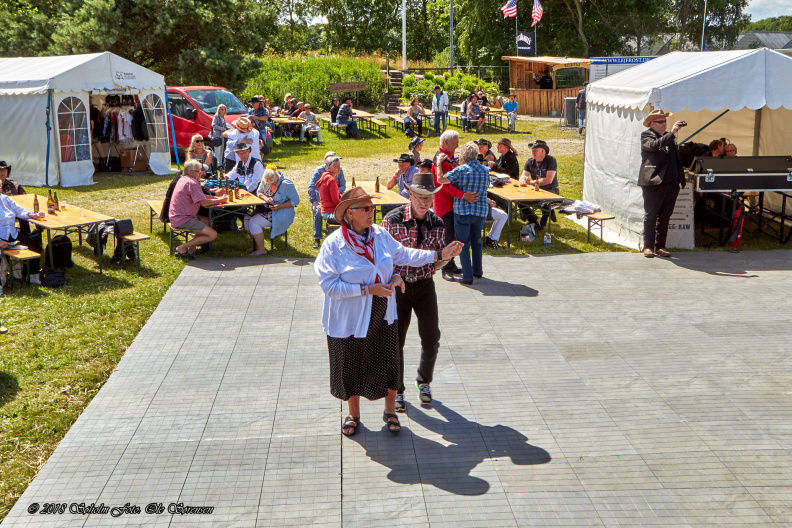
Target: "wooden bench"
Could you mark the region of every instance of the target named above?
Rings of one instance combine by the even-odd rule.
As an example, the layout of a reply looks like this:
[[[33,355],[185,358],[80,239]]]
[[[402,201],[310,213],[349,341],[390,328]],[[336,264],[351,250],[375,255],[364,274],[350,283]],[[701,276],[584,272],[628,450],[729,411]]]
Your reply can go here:
[[[12,288],[14,284],[13,261],[18,262],[25,262],[29,274],[29,264],[31,260],[40,259],[41,254],[28,249],[4,249],[1,254],[7,258],[10,275],[9,284]]]
[[[141,241],[150,239],[150,236],[135,232],[131,233],[133,234],[117,237],[116,238],[121,240],[121,251],[122,267],[126,269],[126,252],[127,244],[130,244],[134,251],[137,264],[140,267],[140,259],[139,242]]]
[[[390,114],[386,115],[390,119],[390,123],[394,125],[397,129],[404,131],[404,118],[401,116]]]
[[[605,221],[614,219],[616,217],[614,216],[599,212],[582,215],[588,218],[587,243],[590,243],[591,233],[592,226],[593,227],[599,226],[601,231],[600,237],[603,241],[603,225]]]
[[[147,200],[147,203],[150,208],[150,233],[154,232],[153,231],[153,222],[155,218],[158,219],[160,218],[163,204],[163,200]],[[167,230],[167,224],[163,222],[163,229]]]
[[[387,123],[375,118],[371,118],[373,119],[369,119],[370,127],[370,128],[376,126],[378,129],[378,133],[382,133],[383,129],[387,129]]]
[[[327,117],[319,117],[319,121],[327,128],[331,130],[336,130],[334,131],[339,132],[342,130],[346,130],[347,125],[344,124],[334,123]]]

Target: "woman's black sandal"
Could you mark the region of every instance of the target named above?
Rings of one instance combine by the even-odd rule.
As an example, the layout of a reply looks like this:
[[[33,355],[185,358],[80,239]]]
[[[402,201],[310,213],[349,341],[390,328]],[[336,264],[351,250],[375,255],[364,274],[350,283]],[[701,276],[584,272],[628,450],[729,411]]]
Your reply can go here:
[[[388,425],[388,431],[395,434],[400,432],[401,428],[398,416],[395,414],[390,414],[385,412],[383,415],[383,421]],[[390,418],[395,418],[397,421],[390,421]],[[392,429],[391,426],[395,426],[399,428],[396,429]]]
[[[342,424],[342,435],[349,437],[356,435],[357,429],[360,424],[360,417],[347,416],[344,420]],[[346,433],[343,429],[352,429],[352,433]],[[354,425],[351,424],[354,423]]]

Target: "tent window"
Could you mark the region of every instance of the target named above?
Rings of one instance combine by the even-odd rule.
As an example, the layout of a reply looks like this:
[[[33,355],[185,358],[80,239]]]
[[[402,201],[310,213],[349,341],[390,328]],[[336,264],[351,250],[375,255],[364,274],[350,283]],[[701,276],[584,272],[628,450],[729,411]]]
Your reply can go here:
[[[57,113],[61,155],[61,162],[68,162],[90,160],[90,139],[86,109],[79,97],[67,97],[61,101]]]
[[[161,98],[155,94],[151,94],[146,96],[142,102],[142,106],[145,116],[150,138],[150,146],[151,152],[168,152],[168,144],[165,107]]]

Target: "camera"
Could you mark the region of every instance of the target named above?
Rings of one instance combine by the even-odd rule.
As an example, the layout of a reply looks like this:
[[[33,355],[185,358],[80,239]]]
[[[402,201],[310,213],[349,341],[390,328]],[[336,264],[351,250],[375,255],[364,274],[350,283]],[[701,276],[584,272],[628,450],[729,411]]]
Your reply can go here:
[[[682,122],[679,122],[679,126],[682,127],[688,126],[686,125],[688,124],[684,121],[680,121]]]

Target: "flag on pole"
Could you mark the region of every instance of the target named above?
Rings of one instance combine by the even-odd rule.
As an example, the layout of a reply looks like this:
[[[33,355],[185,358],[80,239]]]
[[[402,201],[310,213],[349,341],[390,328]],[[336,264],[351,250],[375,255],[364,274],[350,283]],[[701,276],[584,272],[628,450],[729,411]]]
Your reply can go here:
[[[542,18],[543,10],[542,6],[539,0],[534,0],[534,3],[532,13],[532,18],[533,22],[531,27],[535,26]]]
[[[516,17],[517,13],[517,7],[516,0],[508,0],[507,4],[506,4],[499,9],[504,13],[504,18],[511,17]]]

